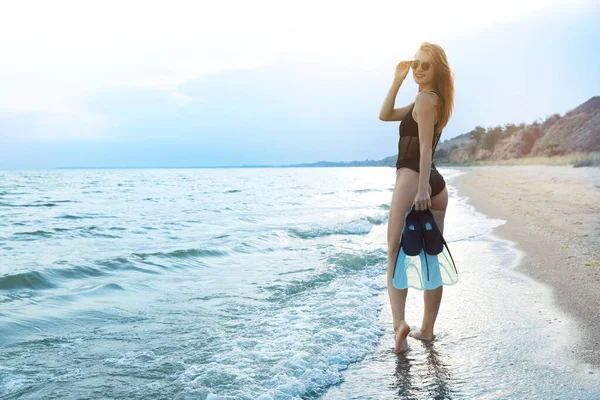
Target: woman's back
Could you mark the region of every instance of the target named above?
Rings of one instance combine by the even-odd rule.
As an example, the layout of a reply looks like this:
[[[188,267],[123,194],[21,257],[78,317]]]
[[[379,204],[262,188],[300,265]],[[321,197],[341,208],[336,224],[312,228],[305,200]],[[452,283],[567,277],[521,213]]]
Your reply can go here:
[[[413,117],[413,112],[415,105],[413,105],[407,114],[400,123],[399,130],[398,157],[396,165],[396,169],[403,167],[408,167],[418,172],[419,172],[420,150],[420,146],[418,128],[418,124]],[[441,131],[436,134],[438,123],[436,123],[434,127],[434,136],[432,140],[432,160],[441,135]],[[430,93],[436,93],[432,91]]]

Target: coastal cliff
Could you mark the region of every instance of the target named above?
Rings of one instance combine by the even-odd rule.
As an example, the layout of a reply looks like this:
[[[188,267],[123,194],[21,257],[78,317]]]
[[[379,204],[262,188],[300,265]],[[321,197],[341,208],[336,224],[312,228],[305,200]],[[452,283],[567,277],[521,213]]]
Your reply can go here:
[[[550,156],[567,155],[573,153],[583,153],[600,152],[600,96],[595,96],[579,106],[562,116],[555,114],[542,121],[535,121],[530,124],[515,125],[510,123],[490,128],[477,127],[469,132],[446,141],[440,143],[436,151],[434,161],[441,164],[465,164],[477,161],[493,161],[514,159],[531,156]]]

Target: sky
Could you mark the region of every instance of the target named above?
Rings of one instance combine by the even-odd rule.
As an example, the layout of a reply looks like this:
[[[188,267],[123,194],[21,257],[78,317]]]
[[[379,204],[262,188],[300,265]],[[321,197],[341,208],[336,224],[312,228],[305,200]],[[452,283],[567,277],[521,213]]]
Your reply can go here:
[[[558,112],[562,115],[600,92],[600,14],[593,1],[543,0],[437,1],[347,1],[309,0],[301,2],[255,0],[187,1],[0,1],[0,169],[38,169],[79,166],[109,167],[278,165],[315,162],[378,159],[397,154],[398,122],[379,121],[379,110],[392,81],[395,66],[401,60],[412,59],[420,43],[426,41],[442,45],[455,75],[455,111],[442,136],[443,141],[481,126],[538,121]],[[413,101],[418,89],[409,74],[396,98],[397,108]]]

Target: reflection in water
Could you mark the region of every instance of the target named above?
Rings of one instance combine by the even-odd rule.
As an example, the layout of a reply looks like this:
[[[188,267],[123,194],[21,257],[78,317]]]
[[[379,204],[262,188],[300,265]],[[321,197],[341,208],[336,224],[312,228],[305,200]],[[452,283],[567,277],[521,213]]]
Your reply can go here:
[[[411,366],[414,361],[414,359],[409,356],[410,350],[406,353],[400,354],[397,355],[396,366],[396,371],[395,373],[396,381],[394,386],[398,389],[398,393],[401,399],[416,399],[413,386],[411,372],[410,373]]]
[[[440,400],[447,399],[452,399],[452,393],[451,384],[452,376],[447,364],[443,360],[438,351],[432,343],[423,342],[424,354],[425,360],[419,359],[420,355],[411,356],[411,351],[397,356],[395,374],[396,379],[394,387],[398,389],[399,398],[404,399],[413,399],[424,398]]]
[[[433,399],[439,400],[444,399],[451,399],[451,393],[450,382],[452,378],[449,368],[443,361],[439,354],[439,352],[434,348],[433,343],[423,343],[427,353],[427,363],[429,372],[433,375],[433,380],[429,386],[429,392]]]

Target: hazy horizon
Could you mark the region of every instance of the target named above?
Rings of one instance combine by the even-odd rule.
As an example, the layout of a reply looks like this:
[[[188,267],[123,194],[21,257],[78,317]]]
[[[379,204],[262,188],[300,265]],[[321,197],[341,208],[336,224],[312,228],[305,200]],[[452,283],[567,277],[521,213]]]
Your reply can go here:
[[[509,1],[483,4],[467,1],[451,4],[433,1],[426,25],[410,17],[420,12],[417,3],[377,2],[366,8],[361,5],[311,2],[295,5],[266,1],[249,4],[234,1],[223,4],[176,2],[164,8],[138,3],[105,2],[101,7],[65,1],[51,4],[28,2],[0,6],[0,33],[12,40],[1,42],[0,86],[0,169],[38,169],[87,166],[92,167],[163,168],[271,165],[278,166],[328,161],[342,162],[384,159],[396,153],[399,123],[378,121],[379,108],[389,88],[397,61],[411,58],[421,41],[438,43],[445,49],[456,80],[455,111],[440,140],[444,141],[469,131],[478,125],[488,127],[510,123],[530,123],[557,113],[562,115],[600,92],[599,13],[591,1]],[[409,74],[398,95],[396,107],[412,102],[418,89]],[[29,11],[35,3],[35,16]]]

